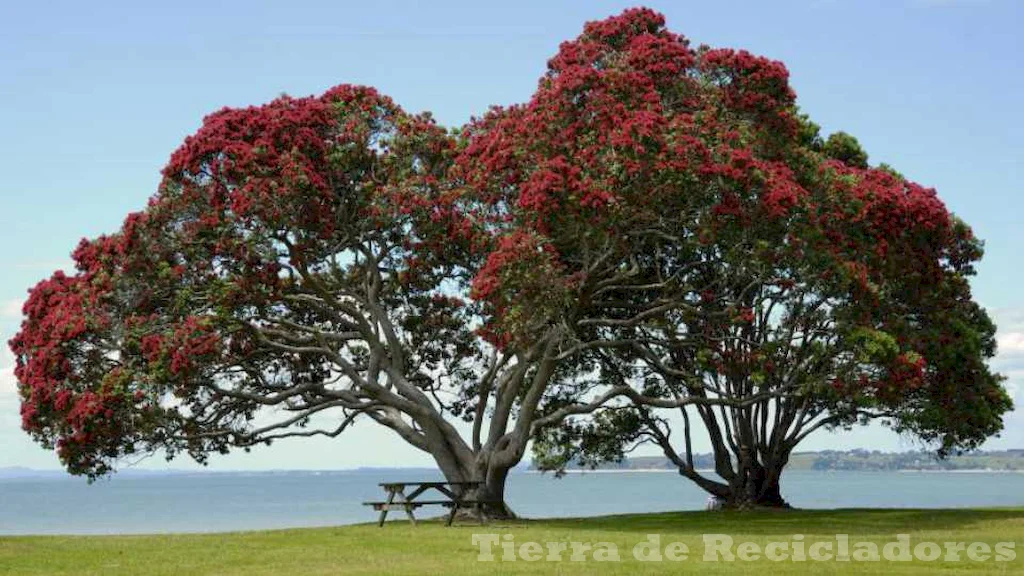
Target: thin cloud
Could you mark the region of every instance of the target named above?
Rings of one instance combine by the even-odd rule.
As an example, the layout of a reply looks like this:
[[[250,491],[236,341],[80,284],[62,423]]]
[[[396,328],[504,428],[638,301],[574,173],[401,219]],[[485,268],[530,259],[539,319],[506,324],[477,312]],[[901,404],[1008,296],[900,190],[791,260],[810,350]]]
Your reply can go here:
[[[1010,333],[1000,334],[997,339],[999,355],[1006,354],[1012,355],[1024,354],[1024,332],[1008,332]]]
[[[1012,372],[1018,375],[1024,375],[1024,309],[1017,308],[991,309],[991,315],[997,327],[997,354],[993,361],[993,366],[1005,373]]]
[[[15,363],[13,353],[10,351],[5,342],[0,342],[0,401],[9,400],[17,396],[17,383],[14,374],[14,365]]]
[[[9,367],[0,368],[0,399],[5,399],[17,395],[17,383],[14,374],[14,366],[7,366]]]
[[[1024,382],[1024,371],[1012,371],[1004,375],[1008,378],[1004,385],[1009,395],[1019,404],[1024,398],[1021,393],[1024,393],[1024,387],[1022,387],[1021,382]]]
[[[22,307],[24,303],[24,299],[13,299],[0,302],[0,320],[15,319],[20,318],[22,314]]]

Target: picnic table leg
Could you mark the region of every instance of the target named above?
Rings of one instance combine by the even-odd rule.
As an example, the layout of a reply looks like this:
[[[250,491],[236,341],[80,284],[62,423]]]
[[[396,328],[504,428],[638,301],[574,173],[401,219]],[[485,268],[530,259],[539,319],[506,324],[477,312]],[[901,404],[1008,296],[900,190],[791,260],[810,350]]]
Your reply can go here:
[[[389,508],[394,499],[395,494],[395,490],[388,488],[388,495],[385,506],[382,509],[378,524],[379,527],[383,527]]]
[[[413,506],[409,502],[404,493],[404,489],[398,491],[401,496],[401,501],[407,503],[404,507],[406,513],[412,525],[416,526],[416,520],[413,511]]]
[[[458,501],[453,501],[450,511],[446,520],[446,526],[451,526],[459,508]]]

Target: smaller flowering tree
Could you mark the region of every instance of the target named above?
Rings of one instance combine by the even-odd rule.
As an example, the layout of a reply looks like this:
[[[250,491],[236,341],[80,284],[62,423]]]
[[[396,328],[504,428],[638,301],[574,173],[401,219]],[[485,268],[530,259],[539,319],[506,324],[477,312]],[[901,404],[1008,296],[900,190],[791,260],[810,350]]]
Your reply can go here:
[[[539,429],[534,451],[542,467],[558,469],[577,459],[590,463],[617,458],[638,442],[654,442],[678,467],[681,474],[735,506],[784,505],[779,482],[791,451],[812,432],[877,419],[934,445],[941,454],[974,447],[998,430],[1011,401],[985,362],[994,352],[994,326],[972,298],[967,280],[982,250],[968,227],[949,213],[933,192],[886,170],[867,167],[867,156],[852,137],[840,133],[822,141],[813,124],[799,114],[784,65],[743,51],[698,47],[665,29],[663,17],[645,8],[587,24],[580,38],[562,44],[528,104],[495,111],[471,128],[467,179],[488,198],[521,208],[505,224],[544,249],[579,302],[568,327],[589,350],[591,376],[550,387],[543,409],[562,415],[561,406],[575,406],[561,425]],[[694,469],[692,432],[702,426],[716,458],[716,477]],[[578,412],[579,398],[590,398],[593,411]]]

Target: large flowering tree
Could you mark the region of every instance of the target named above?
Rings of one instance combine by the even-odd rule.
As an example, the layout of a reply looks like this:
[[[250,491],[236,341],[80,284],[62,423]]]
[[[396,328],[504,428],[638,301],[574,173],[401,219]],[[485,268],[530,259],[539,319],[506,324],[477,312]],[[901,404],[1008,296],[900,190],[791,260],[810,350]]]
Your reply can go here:
[[[540,463],[555,470],[573,460],[596,461],[620,456],[637,442],[657,443],[685,476],[734,505],[784,505],[778,482],[791,451],[812,432],[876,419],[934,445],[941,454],[973,447],[1002,428],[1001,417],[1012,405],[986,360],[994,354],[994,326],[971,297],[968,279],[982,250],[968,227],[948,211],[934,193],[885,168],[871,168],[855,139],[840,132],[823,141],[815,125],[799,114],[784,65],[743,51],[691,47],[684,38],[666,30],[660,14],[635,8],[613,18],[588,24],[580,38],[563,44],[528,104],[495,111],[472,127],[466,178],[490,200],[530,209],[511,213],[507,225],[544,248],[569,281],[556,286],[579,289],[574,329],[580,342],[594,343],[590,377],[562,382],[548,390],[547,411],[591,397],[602,408],[539,431],[535,446]],[[715,454],[717,478],[694,469],[692,432],[701,425]],[[592,272],[609,263],[619,270],[614,285]]]
[[[357,420],[375,421],[431,455],[448,480],[485,482],[480,498],[493,501],[491,516],[511,514],[504,504],[505,475],[521,459],[536,429],[587,406],[574,406],[540,418],[538,407],[548,385],[574,372],[566,361],[584,350],[574,339],[563,316],[575,307],[562,301],[513,322],[501,302],[514,300],[517,292],[535,294],[559,272],[535,238],[506,234],[496,205],[477,201],[466,187],[449,184],[446,173],[459,152],[456,140],[426,117],[409,115],[370,88],[339,86],[319,97],[279,99],[265,106],[217,111],[172,155],[159,190],[144,211],[129,216],[118,233],[83,242],[74,254],[74,274],[57,273],[31,290],[21,332],[10,342],[17,358],[24,428],[42,444],[54,448],[70,472],[93,477],[111,472],[124,458],[161,450],[170,457],[184,452],[203,462],[210,455],[293,437],[338,436]]]

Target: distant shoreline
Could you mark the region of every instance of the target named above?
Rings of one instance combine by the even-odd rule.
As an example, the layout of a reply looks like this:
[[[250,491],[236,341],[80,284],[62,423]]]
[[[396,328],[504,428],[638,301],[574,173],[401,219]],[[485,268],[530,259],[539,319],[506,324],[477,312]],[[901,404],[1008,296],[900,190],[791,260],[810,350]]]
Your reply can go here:
[[[917,451],[893,453],[856,449],[852,450],[795,451],[790,455],[786,471],[810,470],[821,471],[867,471],[886,472],[909,471],[986,473],[1024,471],[1024,449],[990,450],[969,452],[939,460],[933,452]],[[674,473],[677,469],[673,461],[664,456],[629,456],[620,461],[600,463],[594,471],[669,471]],[[688,459],[697,470],[710,471],[716,469],[716,459],[713,453],[693,453],[688,457],[682,453],[678,457]],[[566,463],[569,470],[589,470],[589,462],[571,461]]]
[[[881,472],[922,473],[962,473],[967,474],[984,473],[1017,474],[1024,474],[1024,470],[1018,469],[950,469],[946,470],[940,469],[902,469],[898,470],[877,470]]]
[[[939,474],[948,473],[976,474],[983,473],[1014,474],[1024,474],[1024,470],[986,469],[912,469],[880,470],[870,469],[858,470],[836,469],[823,469],[819,470],[809,469],[794,470],[804,472],[817,472],[821,473],[836,472],[865,472],[888,473],[935,473]],[[599,468],[595,469],[586,469],[574,468],[565,470],[564,474],[594,474],[649,473],[664,473],[679,474],[676,469],[654,468],[622,469]],[[535,474],[555,474],[551,471],[543,471],[531,469],[521,472]],[[714,473],[714,470],[706,469],[696,469],[700,473]]]

